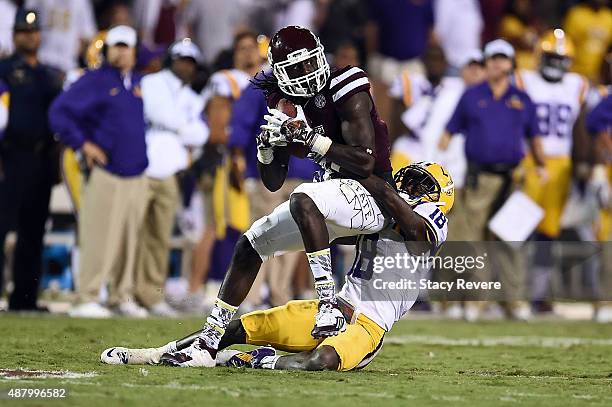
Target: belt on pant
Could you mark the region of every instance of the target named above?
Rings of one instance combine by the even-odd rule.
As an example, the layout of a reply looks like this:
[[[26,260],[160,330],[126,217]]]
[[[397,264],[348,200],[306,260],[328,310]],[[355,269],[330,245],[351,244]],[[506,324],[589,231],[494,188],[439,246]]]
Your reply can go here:
[[[466,188],[477,189],[478,187],[478,177],[480,173],[484,173],[497,176],[503,179],[503,183],[498,195],[493,202],[489,210],[489,217],[498,211],[504,203],[510,194],[512,190],[513,172],[517,165],[518,164],[508,164],[504,163],[496,164],[482,164],[471,161],[469,161],[466,179]]]

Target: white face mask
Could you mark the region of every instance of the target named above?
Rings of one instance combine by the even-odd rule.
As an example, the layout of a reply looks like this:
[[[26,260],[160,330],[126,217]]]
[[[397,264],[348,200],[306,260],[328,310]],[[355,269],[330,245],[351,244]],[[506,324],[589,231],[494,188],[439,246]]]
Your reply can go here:
[[[282,91],[290,96],[303,97],[310,97],[314,96],[324,88],[330,75],[330,67],[325,57],[323,46],[319,45],[314,49],[309,51],[305,49],[299,50],[289,54],[287,60],[273,64],[273,72],[278,81],[279,86]],[[291,78],[287,69],[309,60],[315,58],[317,68],[312,72],[295,78]]]

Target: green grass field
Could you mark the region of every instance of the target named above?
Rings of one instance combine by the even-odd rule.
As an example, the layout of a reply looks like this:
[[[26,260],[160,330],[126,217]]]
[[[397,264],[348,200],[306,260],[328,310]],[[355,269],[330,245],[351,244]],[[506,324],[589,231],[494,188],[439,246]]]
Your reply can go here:
[[[124,319],[100,321],[70,319],[65,317],[42,317],[6,315],[0,316],[1,347],[0,367],[6,376],[6,369],[30,369],[88,373],[82,378],[0,378],[0,386],[5,396],[0,401],[0,406],[138,406],[221,406],[225,405],[260,406],[343,406],[414,405],[477,406],[524,405],[544,406],[589,405],[612,406],[612,325],[603,326],[587,322],[485,322],[476,324],[442,321],[401,321],[388,337],[382,352],[365,370],[347,373],[327,372],[288,372],[221,368],[211,369],[181,369],[158,366],[107,366],[99,363],[99,354],[104,348],[115,345],[134,347],[157,346],[198,328],[201,321],[197,319],[136,321]],[[16,387],[47,388],[58,387],[67,388],[67,398],[60,400],[6,400],[7,389]]]

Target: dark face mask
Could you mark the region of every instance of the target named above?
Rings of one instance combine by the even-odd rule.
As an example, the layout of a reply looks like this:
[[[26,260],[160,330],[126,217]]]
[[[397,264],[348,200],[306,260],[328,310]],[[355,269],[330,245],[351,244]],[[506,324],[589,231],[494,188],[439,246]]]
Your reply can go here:
[[[561,56],[552,54],[544,54],[541,61],[540,68],[540,73],[544,79],[550,82],[558,82],[562,80],[565,73],[568,72],[570,64],[570,59],[566,57]]]

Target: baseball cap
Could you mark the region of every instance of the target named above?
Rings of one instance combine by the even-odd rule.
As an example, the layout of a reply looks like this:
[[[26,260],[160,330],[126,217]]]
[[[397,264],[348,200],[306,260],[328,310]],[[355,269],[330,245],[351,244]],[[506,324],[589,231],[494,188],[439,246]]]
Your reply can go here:
[[[190,38],[185,38],[178,41],[171,45],[169,52],[172,58],[193,58],[197,62],[201,62],[202,56],[200,49],[197,46]]]
[[[473,63],[483,64],[484,60],[483,53],[478,49],[473,49],[469,51],[462,57],[461,64],[460,66],[463,67]]]
[[[506,41],[502,39],[496,39],[486,44],[484,50],[484,54],[485,58],[490,58],[496,55],[501,55],[505,56],[510,59],[514,58],[515,54],[514,49],[511,44]]]
[[[40,29],[39,18],[37,14],[34,10],[21,8],[16,11],[13,29],[15,31],[39,31]]]
[[[109,46],[114,46],[120,44],[124,44],[130,47],[135,47],[137,42],[137,36],[136,32],[133,28],[124,25],[120,25],[112,28],[108,31],[105,42]]]

